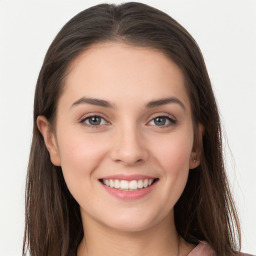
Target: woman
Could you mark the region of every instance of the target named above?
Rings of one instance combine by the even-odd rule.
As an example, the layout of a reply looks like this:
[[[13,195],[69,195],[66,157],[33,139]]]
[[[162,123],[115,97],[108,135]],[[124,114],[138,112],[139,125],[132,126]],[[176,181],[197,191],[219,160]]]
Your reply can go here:
[[[118,6],[105,4],[92,7],[78,14],[65,25],[53,41],[46,55],[37,83],[34,106],[34,127],[27,181],[26,208],[26,227],[23,254],[29,249],[31,255],[76,255],[80,256],[109,255],[240,255],[240,234],[239,223],[227,180],[223,163],[220,124],[218,112],[207,71],[199,48],[189,33],[174,20],[163,12],[143,4],[127,3]]]

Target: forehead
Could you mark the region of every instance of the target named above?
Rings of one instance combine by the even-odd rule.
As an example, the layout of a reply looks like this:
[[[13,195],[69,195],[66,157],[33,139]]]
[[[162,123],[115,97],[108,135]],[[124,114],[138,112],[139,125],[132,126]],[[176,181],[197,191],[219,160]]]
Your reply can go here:
[[[159,50],[146,47],[133,46],[123,43],[109,42],[95,44],[83,52],[72,62],[68,70],[65,82],[64,93],[74,100],[79,97],[85,96],[105,99],[110,101],[115,100],[126,100],[137,98],[142,102],[150,101],[155,98],[159,98],[177,96],[183,101],[188,102],[188,96],[186,92],[184,78],[183,74],[177,65],[172,60]]]

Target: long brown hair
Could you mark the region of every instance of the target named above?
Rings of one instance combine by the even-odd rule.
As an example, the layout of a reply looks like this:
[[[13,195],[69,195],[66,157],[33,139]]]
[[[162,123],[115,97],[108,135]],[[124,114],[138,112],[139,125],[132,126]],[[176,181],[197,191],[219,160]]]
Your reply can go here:
[[[34,120],[33,137],[28,168],[26,194],[26,224],[23,249],[23,256],[28,250],[31,256],[53,256],[76,255],[76,251],[83,236],[83,230],[79,206],[68,190],[63,177],[61,167],[57,167],[52,164],[42,136],[37,128],[36,120],[39,115],[44,115],[54,126],[55,113],[59,97],[65,84],[65,77],[69,65],[79,54],[95,43],[106,41],[118,41],[134,45],[149,47],[160,50],[172,59],[180,68],[184,75],[193,115],[194,126],[197,127],[199,123],[204,126],[203,147],[200,166],[190,172],[187,184],[183,193],[175,207],[175,223],[179,235],[188,242],[196,244],[201,240],[206,240],[218,255],[226,256],[235,255],[240,249],[240,230],[237,215],[229,188],[223,162],[221,128],[219,116],[210,81],[200,49],[195,41],[188,32],[171,17],[160,11],[144,4],[132,2],[119,5],[103,4],[92,7],[83,11],[70,20],[60,31],[49,48],[44,60],[37,82],[34,103]]]

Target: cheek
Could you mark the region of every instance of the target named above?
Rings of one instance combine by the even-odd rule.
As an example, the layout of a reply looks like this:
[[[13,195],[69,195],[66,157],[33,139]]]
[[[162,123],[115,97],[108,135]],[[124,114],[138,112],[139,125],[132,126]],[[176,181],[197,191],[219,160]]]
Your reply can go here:
[[[165,138],[161,141],[158,140],[155,144],[153,156],[154,154],[159,163],[162,167],[162,169],[166,171],[167,173],[172,172],[172,173],[179,172],[183,170],[187,170],[189,169],[189,165],[191,153],[193,145],[193,139],[192,135],[188,136],[189,133],[185,134],[181,134],[176,134],[172,136],[172,135],[167,138]]]
[[[79,196],[84,193],[86,188],[90,188],[93,183],[89,182],[93,179],[94,171],[98,166],[106,151],[103,143],[99,143],[92,139],[85,138],[85,136],[77,136],[67,133],[60,138],[58,144],[62,170],[64,178],[69,189],[71,193],[75,198],[79,200]]]
[[[193,145],[193,134],[190,130],[186,133],[171,135],[163,140],[157,141],[159,142],[155,145],[154,154],[158,164],[161,168],[163,170],[162,177],[165,184],[164,189],[164,194],[168,195],[166,199],[170,203],[167,205],[172,206],[176,203],[183,191],[186,185],[189,171],[189,166],[191,153]]]
[[[81,171],[83,173],[89,170],[94,169],[95,165],[102,156],[103,151],[105,151],[103,143],[99,143],[98,140],[91,138],[88,139],[87,136],[79,136],[74,133],[70,134],[66,133],[63,137],[59,139],[59,150],[61,162],[62,167],[67,169],[70,171],[79,173]]]

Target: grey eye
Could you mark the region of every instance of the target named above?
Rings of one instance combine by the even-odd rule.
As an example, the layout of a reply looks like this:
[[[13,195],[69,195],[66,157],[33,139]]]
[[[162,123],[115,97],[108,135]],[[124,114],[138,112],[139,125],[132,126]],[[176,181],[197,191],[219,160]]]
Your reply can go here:
[[[160,116],[153,119],[155,125],[160,126],[162,126],[166,124],[169,120],[166,118],[168,117]]]
[[[91,116],[86,118],[82,121],[85,123],[90,126],[96,126],[103,125],[107,123],[102,117],[98,116]]]
[[[172,117],[166,116],[158,116],[154,118],[149,122],[149,125],[153,126],[157,126],[162,127],[160,126],[165,126],[165,127],[174,124],[172,125],[176,124],[176,120],[171,118]]]

